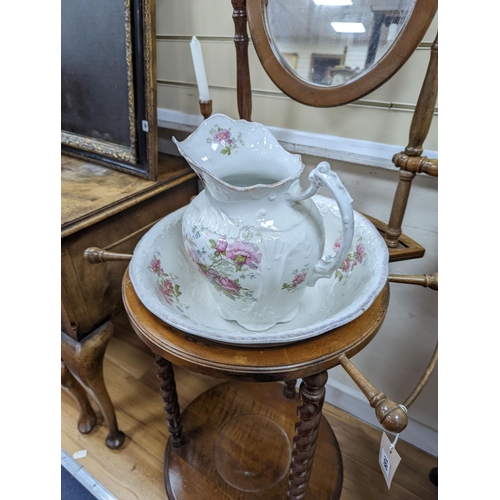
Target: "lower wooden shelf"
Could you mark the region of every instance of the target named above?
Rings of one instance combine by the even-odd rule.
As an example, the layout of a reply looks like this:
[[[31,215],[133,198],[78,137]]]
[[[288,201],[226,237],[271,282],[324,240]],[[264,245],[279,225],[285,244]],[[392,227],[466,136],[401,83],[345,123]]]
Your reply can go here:
[[[70,456],[79,451],[86,450],[87,456],[78,460],[78,464],[118,500],[165,500],[164,469],[165,447],[169,434],[163,408],[162,395],[154,355],[131,329],[125,312],[114,318],[115,331],[106,351],[104,362],[104,376],[109,393],[115,407],[119,427],[126,435],[124,446],[112,451],[104,444],[109,431],[95,402],[90,398],[97,416],[97,424],[89,434],[80,434],[77,424],[80,413],[78,403],[65,391],[61,390],[61,448]],[[429,479],[429,471],[438,465],[438,459],[406,442],[403,432],[396,447],[403,458],[389,491],[378,463],[378,456],[381,430],[372,426],[325,402],[323,414],[334,431],[342,452],[343,476],[341,500],[438,500],[438,489]],[[186,369],[174,366],[175,378],[180,407],[183,412],[193,401],[212,387],[220,384],[222,380],[195,373]],[[286,405],[289,420],[285,430],[290,437],[293,433],[299,399],[288,400],[281,395],[284,385],[280,385],[273,405]],[[324,464],[322,470],[325,475],[332,473],[330,463],[319,458],[323,453],[318,448],[313,470]],[[226,500],[231,497],[219,489],[219,500]],[[256,385],[259,390],[265,390],[270,382],[263,382]],[[197,479],[189,486],[196,489]],[[323,431],[319,436],[319,442],[323,441]],[[199,480],[209,481],[199,474]],[[286,411],[276,412],[283,417]],[[205,413],[205,419],[211,416]]]
[[[183,440],[181,447],[175,449],[170,438],[165,451],[164,474],[166,491],[169,499],[182,500],[237,499],[241,500],[260,499],[265,500],[284,499],[287,495],[289,469],[297,416],[297,408],[301,403],[297,395],[293,400],[283,396],[283,385],[276,383],[225,382],[217,385],[202,394],[189,404],[182,414]],[[307,498],[311,500],[339,499],[342,485],[342,458],[336,438],[327,420],[322,417]]]

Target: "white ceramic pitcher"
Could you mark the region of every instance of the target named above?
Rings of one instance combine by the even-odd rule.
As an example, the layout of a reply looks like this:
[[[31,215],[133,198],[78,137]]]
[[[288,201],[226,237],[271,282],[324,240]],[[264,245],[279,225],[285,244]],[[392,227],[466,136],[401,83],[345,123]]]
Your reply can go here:
[[[291,154],[285,151],[270,132],[261,124],[244,120],[236,121],[222,114],[215,114],[203,122],[198,129],[182,142],[172,138],[182,155],[198,175],[205,188],[186,208],[182,222],[184,244],[192,262],[208,281],[219,312],[225,320],[234,320],[247,329],[253,331],[265,331],[277,323],[291,321],[297,314],[306,286],[313,286],[319,278],[329,278],[345,259],[351,246],[354,230],[354,217],[351,197],[327,162],[321,162],[309,175],[310,187],[301,189],[299,178],[304,168],[300,155]],[[342,220],[341,246],[333,260],[327,261],[322,258],[325,253],[325,236],[322,218],[311,198],[323,186],[330,190],[338,204]]]

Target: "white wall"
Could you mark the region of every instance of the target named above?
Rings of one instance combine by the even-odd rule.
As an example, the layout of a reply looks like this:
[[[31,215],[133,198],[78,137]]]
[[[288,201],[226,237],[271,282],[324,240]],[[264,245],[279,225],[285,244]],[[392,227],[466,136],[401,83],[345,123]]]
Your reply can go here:
[[[303,148],[314,155],[302,156],[309,170],[327,156],[354,199],[355,209],[387,222],[399,173],[392,165],[389,150],[403,150],[407,142],[410,124],[430,55],[428,47],[437,34],[437,19],[435,19],[421,45],[398,73],[385,84],[363,100],[376,106],[348,105],[330,109],[317,109],[298,104],[282,94],[267,76],[259,62],[252,45],[249,46],[253,102],[252,119],[269,126],[307,133],[322,140],[326,134],[342,149],[342,139],[361,145],[372,144],[374,150],[382,151],[377,161],[344,162],[337,151],[326,152],[319,149]],[[234,34],[231,2],[216,0],[157,0],[157,34],[167,36],[157,42],[159,125],[186,131],[192,130],[201,119],[189,46],[190,35],[201,37],[214,110],[237,119],[235,50],[232,41]],[[375,339],[352,360],[375,386],[396,402],[403,403],[427,367],[437,341],[438,293],[432,290],[408,285],[392,284],[389,311],[382,327]],[[422,259],[390,264],[390,273],[413,274],[438,272],[437,179],[421,175],[415,179],[403,227],[404,232],[427,249]],[[425,389],[409,411],[410,424],[400,437],[437,456],[438,404],[437,373],[434,373]],[[327,394],[328,401],[376,425],[373,411],[341,367],[331,370]],[[435,114],[425,147],[435,156],[438,149],[437,118]],[[181,140],[185,133],[160,129],[160,150],[172,152],[168,137],[175,133]],[[409,111],[388,108],[395,103],[405,104]]]

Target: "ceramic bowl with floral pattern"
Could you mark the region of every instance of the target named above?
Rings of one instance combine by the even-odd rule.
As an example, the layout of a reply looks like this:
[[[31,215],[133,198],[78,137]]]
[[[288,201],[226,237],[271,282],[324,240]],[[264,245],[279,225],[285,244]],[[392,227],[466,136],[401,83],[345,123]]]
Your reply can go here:
[[[223,319],[218,312],[207,281],[193,265],[192,258],[186,254],[182,232],[182,218],[185,207],[163,218],[144,235],[136,247],[129,268],[131,281],[139,298],[146,308],[162,320],[174,327],[191,334],[219,342],[238,345],[267,345],[284,344],[314,337],[352,321],[363,313],[372,303],[387,283],[389,257],[387,247],[379,232],[369,220],[358,212],[354,212],[355,227],[353,242],[346,258],[341,266],[330,279],[319,280],[315,286],[307,288],[297,316],[287,323],[279,323],[267,330],[260,332],[250,331],[241,326],[237,322]],[[323,256],[325,260],[333,259],[340,245],[341,224],[339,210],[334,200],[320,195],[315,195],[313,199],[323,219],[326,232],[326,248],[331,250]],[[298,269],[286,286],[290,293],[301,283],[302,270]],[[227,288],[231,294],[231,284],[220,283],[221,287]],[[202,261],[203,255],[196,255],[197,261]]]

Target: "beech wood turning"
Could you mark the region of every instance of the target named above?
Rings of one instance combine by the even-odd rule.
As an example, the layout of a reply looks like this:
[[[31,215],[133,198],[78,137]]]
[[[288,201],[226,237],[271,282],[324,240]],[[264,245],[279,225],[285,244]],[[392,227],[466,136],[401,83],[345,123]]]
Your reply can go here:
[[[371,406],[376,408],[377,417],[384,427],[391,432],[401,432],[393,425],[400,426],[405,422],[406,415],[401,414],[394,402],[386,399],[385,394],[378,392],[353,364],[345,357],[345,356],[341,356],[340,363],[369,400]],[[421,276],[415,275],[389,275],[389,282],[417,285],[430,288],[434,290],[438,290],[438,273],[434,273],[430,275],[425,274]],[[413,404],[424,388],[433,372],[438,360],[438,345],[436,344],[435,350],[427,368],[417,385],[409,396],[402,405],[407,409]],[[388,415],[393,412],[391,418],[387,419]],[[404,428],[408,424],[404,424]]]
[[[400,169],[399,180],[385,236],[385,241],[389,248],[395,248],[399,246],[399,238],[402,233],[402,224],[410,192],[412,182],[417,173],[424,173],[437,177],[437,162],[421,156],[423,149],[423,144],[428,134],[431,125],[438,94],[438,38],[437,35],[431,50],[431,54],[427,70],[417,103],[410,128],[409,141],[404,151],[393,156],[393,163]]]
[[[385,394],[377,390],[355,366],[350,361],[345,355],[340,357],[339,362],[367,398],[371,407],[373,407],[378,420],[387,431],[395,433],[402,432],[406,427],[408,422],[406,412],[396,403],[388,399]]]
[[[436,346],[428,366],[420,380],[408,398],[405,400],[404,405],[407,409],[411,406],[420,394],[427,383],[434,370],[438,360],[438,342]],[[418,284],[430,288],[434,290],[438,290],[438,272],[431,275],[417,276],[405,276],[393,275],[393,280],[389,274],[389,280],[395,282],[401,283]]]
[[[419,285],[424,287],[428,287],[434,290],[438,290],[438,272],[432,274],[416,275],[403,275],[389,274],[388,278],[390,282],[406,284]]]
[[[429,379],[433,372],[438,360],[438,345],[437,343],[432,357],[426,370],[418,383],[408,398],[405,400],[404,405],[407,409],[411,406],[420,394],[427,383]]]
[[[91,264],[95,264],[112,261],[128,261],[132,258],[132,254],[126,254],[106,251],[97,247],[90,247],[85,250],[84,254],[84,258]]]

